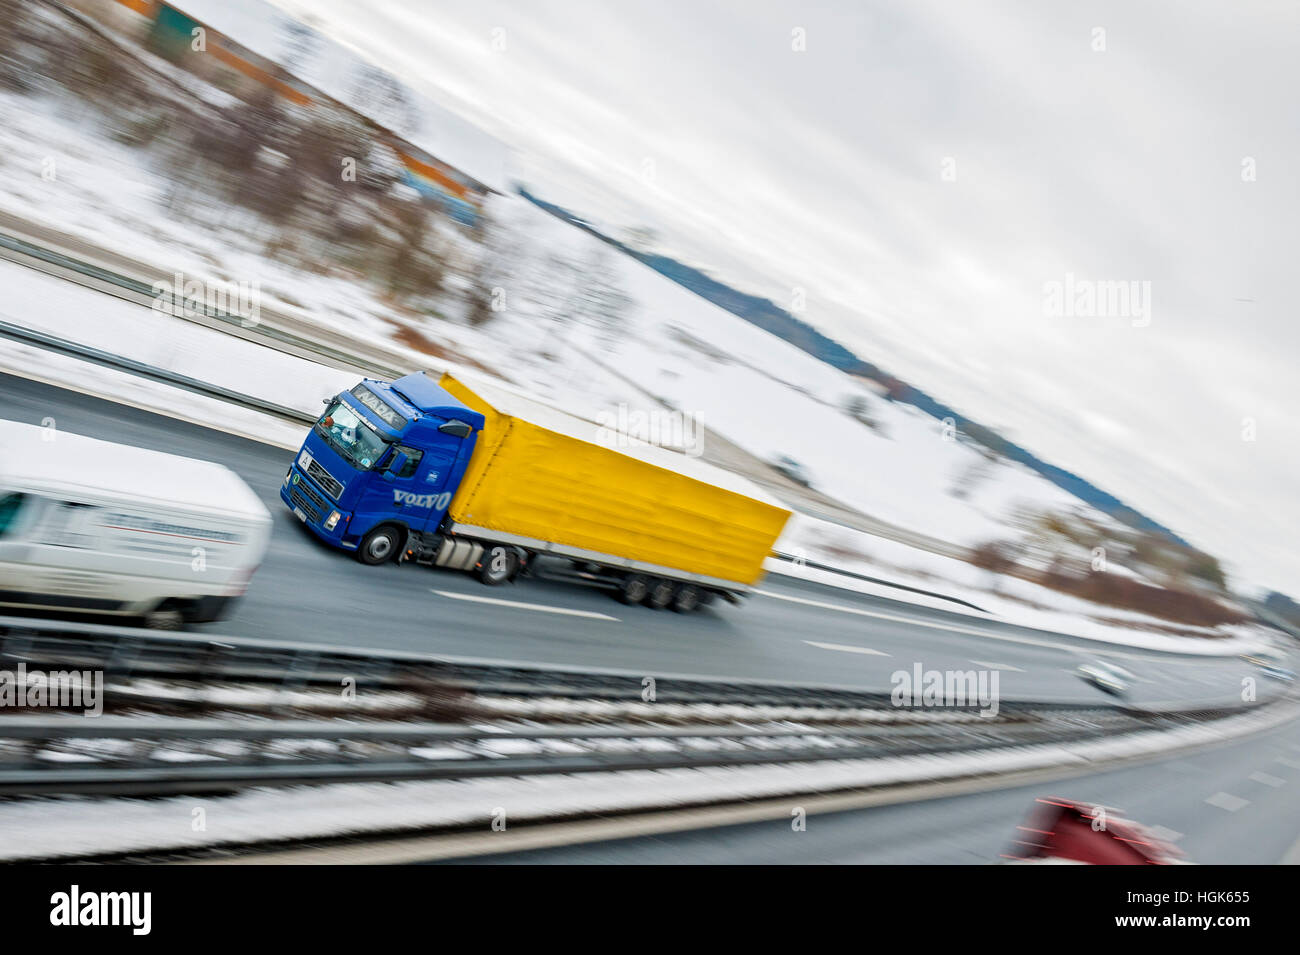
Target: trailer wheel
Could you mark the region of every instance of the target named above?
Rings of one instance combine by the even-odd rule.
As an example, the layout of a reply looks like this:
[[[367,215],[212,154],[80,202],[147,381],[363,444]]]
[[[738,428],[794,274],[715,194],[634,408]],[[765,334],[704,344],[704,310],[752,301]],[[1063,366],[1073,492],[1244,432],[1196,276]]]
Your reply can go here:
[[[402,532],[392,525],[384,525],[373,529],[364,537],[356,552],[357,559],[368,565],[377,565],[393,560],[399,551],[402,543]]]
[[[638,574],[632,574],[623,578],[618,591],[618,599],[625,604],[633,605],[638,604],[645,600],[650,590],[650,584],[645,576]]]
[[[512,579],[517,571],[519,564],[518,554],[511,548],[499,545],[487,548],[477,566],[477,574],[481,582],[490,586],[495,586]]]
[[[689,613],[701,606],[701,593],[696,587],[689,585],[684,585],[677,589],[672,601],[672,609],[679,613]]]
[[[672,602],[677,588],[671,581],[664,579],[657,579],[653,583],[645,600],[646,605],[654,609],[664,609]]]

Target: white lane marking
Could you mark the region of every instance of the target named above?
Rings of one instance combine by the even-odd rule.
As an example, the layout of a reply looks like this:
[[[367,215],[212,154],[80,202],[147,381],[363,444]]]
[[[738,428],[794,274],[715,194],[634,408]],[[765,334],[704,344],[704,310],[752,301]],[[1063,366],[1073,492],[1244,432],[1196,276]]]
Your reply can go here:
[[[1300,760],[1285,756],[1280,756],[1275,758],[1275,762],[1293,769],[1300,769]]]
[[[869,655],[890,656],[890,654],[885,652],[869,648],[857,646],[821,642],[808,640],[802,641],[809,645],[822,649]]]
[[[1270,774],[1261,772],[1256,772],[1251,774],[1248,778],[1252,781],[1273,787],[1279,787],[1285,784],[1286,780]]]
[[[1006,664],[982,661],[973,659],[968,661],[986,670],[992,670],[1012,672],[1027,672],[1021,668]]]
[[[1250,801],[1234,795],[1221,791],[1205,799],[1206,803],[1223,809],[1229,812],[1235,812],[1247,805],[1249,805]]]
[[[439,590],[434,589],[432,592],[446,598],[535,611],[539,612],[606,620],[619,622],[619,618],[596,612],[522,602]]]

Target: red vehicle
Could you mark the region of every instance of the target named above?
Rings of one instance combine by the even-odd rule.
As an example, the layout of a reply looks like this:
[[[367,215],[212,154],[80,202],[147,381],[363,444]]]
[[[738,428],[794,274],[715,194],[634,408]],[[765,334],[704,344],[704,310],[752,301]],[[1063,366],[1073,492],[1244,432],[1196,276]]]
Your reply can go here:
[[[1002,858],[1017,862],[1094,864],[1099,865],[1158,865],[1183,863],[1182,852],[1138,823],[1124,818],[1118,810],[1089,803],[1055,797],[1038,798],[1026,824],[1017,827],[1017,837]]]

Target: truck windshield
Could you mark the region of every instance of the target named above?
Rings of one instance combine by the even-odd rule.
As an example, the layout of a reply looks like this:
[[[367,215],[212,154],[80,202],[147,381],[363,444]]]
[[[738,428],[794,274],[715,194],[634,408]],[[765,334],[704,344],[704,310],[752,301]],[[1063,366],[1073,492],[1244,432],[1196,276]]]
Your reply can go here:
[[[336,399],[328,408],[316,425],[316,430],[328,444],[359,469],[365,470],[371,468],[381,457],[387,446],[380,435],[349,406]]]

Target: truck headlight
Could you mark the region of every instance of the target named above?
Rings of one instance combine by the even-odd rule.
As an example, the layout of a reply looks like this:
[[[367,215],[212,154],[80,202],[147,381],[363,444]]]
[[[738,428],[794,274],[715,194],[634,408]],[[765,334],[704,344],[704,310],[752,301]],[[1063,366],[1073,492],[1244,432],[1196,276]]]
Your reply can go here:
[[[289,483],[292,471],[292,467],[288,470],[287,470],[282,482],[282,486],[287,486]]]
[[[333,530],[342,516],[337,510],[331,512],[323,525],[324,529],[329,530]]]

